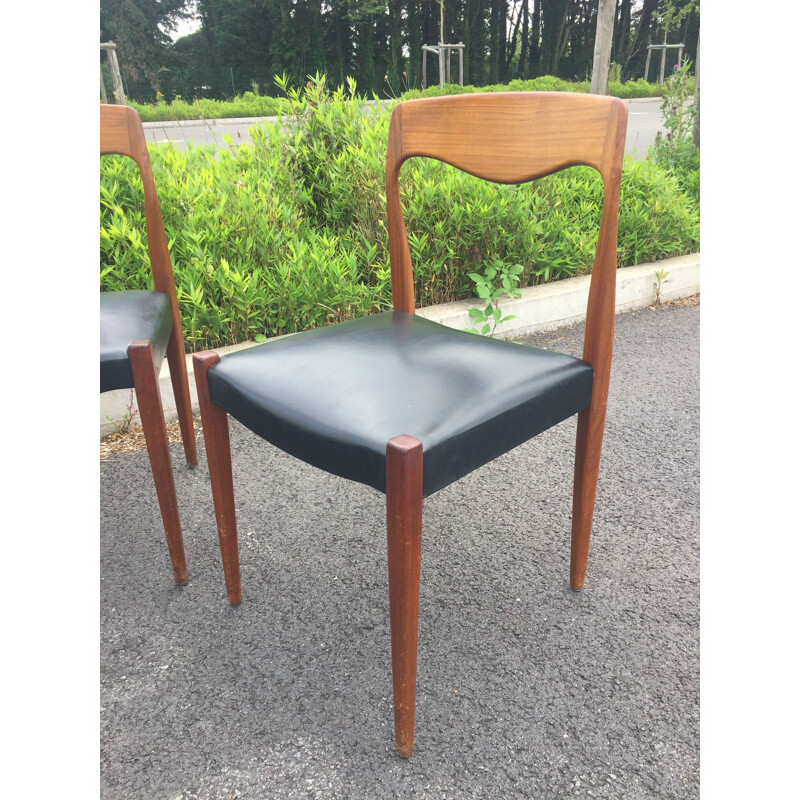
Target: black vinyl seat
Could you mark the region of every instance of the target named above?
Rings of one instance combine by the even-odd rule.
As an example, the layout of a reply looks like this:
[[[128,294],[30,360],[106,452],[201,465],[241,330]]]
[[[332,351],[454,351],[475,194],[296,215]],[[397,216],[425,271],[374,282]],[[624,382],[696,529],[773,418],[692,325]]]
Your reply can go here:
[[[128,349],[135,340],[150,340],[155,363],[160,365],[164,360],[172,328],[172,311],[169,296],[163,292],[142,290],[138,291],[100,292],[100,392],[134,387],[134,383]]]
[[[580,359],[455,330],[408,312],[392,311],[300,333],[228,355],[207,372],[211,400],[264,439],[304,461],[325,470],[386,492],[386,442],[400,434],[414,435],[423,445],[423,496],[427,496],[528,439],[590,405],[593,368]]]

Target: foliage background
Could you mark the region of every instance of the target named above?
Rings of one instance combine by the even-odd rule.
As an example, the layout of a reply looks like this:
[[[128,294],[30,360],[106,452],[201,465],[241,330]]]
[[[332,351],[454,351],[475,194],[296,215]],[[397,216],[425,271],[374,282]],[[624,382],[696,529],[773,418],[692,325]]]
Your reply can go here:
[[[192,350],[232,344],[261,335],[272,336],[342,320],[387,308],[391,301],[385,212],[384,169],[390,103],[370,108],[351,91],[337,90],[330,97],[320,82],[303,92],[290,92],[290,111],[281,124],[252,127],[252,143],[229,148],[191,146],[184,152],[167,143],[151,147],[154,174],[173,262],[187,345]],[[575,167],[531,184],[504,186],[488,183],[430,159],[412,159],[401,170],[401,187],[419,307],[473,296],[471,274],[497,262],[523,265],[521,287],[586,273],[591,269],[601,211],[601,180],[591,168]],[[649,160],[625,160],[622,184],[619,236],[619,265],[626,266],[697,251],[699,243],[699,204],[666,169]],[[152,288],[146,245],[140,181],[132,161],[108,155],[101,160],[101,289]]]
[[[324,74],[330,85],[338,85],[351,75],[364,92],[392,98],[421,85],[422,45],[439,42],[439,3],[432,0],[195,0],[101,0],[101,40],[116,42],[127,94],[139,102],[154,102],[159,91],[167,101],[200,97],[221,99],[257,89],[262,94],[275,94],[273,75],[287,73],[293,86],[302,85],[310,74]],[[465,44],[464,83],[481,86],[549,75],[570,80],[590,80],[599,0],[444,0],[444,41]],[[684,42],[686,57],[695,62],[700,24],[699,2],[695,0],[617,0],[611,60],[619,66],[619,81],[643,78],[648,43]],[[202,23],[197,32],[171,42],[177,23],[195,12]],[[428,85],[439,84],[438,66],[430,56],[428,67]],[[650,68],[650,81],[657,80],[659,59],[656,55]],[[457,61],[454,57],[452,79],[457,82]]]

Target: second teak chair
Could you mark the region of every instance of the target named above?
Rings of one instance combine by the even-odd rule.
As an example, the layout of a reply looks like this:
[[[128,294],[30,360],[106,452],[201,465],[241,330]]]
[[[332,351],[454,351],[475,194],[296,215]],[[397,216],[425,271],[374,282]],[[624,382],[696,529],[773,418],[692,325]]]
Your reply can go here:
[[[414,100],[398,104],[391,114],[386,163],[386,193],[394,310],[294,335],[222,357],[210,351],[193,357],[228,598],[233,605],[242,601],[227,414],[286,452],[333,474],[371,486],[386,495],[391,639],[396,751],[405,758],[413,752],[423,498],[563,420],[578,414],[575,462],[570,584],[577,590],[584,585],[607,402],[614,326],[618,203],[627,117],[626,104],[615,98],[554,93],[501,93]],[[582,359],[454,330],[415,315],[413,273],[398,185],[400,166],[411,156],[438,159],[482,179],[516,185],[580,163],[595,168],[603,178],[604,202],[588,301],[584,349]]]
[[[100,292],[100,392],[133,387],[135,391],[175,581],[179,585],[187,584],[188,576],[167,434],[158,378],[165,356],[168,362],[187,465],[197,465],[197,454],[182,328],[174,279],[160,207],[154,183],[149,155],[141,121],[134,109],[125,106],[100,105],[100,154],[117,154],[129,157],[137,163],[142,179],[148,251],[153,275],[154,290]]]

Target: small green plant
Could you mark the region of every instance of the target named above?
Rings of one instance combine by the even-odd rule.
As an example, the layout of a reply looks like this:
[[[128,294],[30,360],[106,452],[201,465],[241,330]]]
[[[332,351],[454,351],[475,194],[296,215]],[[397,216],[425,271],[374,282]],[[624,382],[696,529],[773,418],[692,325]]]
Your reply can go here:
[[[668,282],[668,271],[662,268],[655,272],[656,288],[655,287],[656,299],[656,306],[661,305],[661,288],[664,283]]]
[[[114,425],[116,429],[115,434],[122,435],[128,433],[135,417],[138,416],[138,409],[134,408],[134,392],[131,388],[129,399],[126,407],[126,411],[121,420],[116,420],[109,416],[105,416],[107,420]]]
[[[664,269],[656,270],[656,305],[661,306],[661,288],[662,284],[669,283],[668,272]]]
[[[482,275],[476,272],[468,274],[475,284],[476,295],[486,301],[486,305],[483,309],[471,308],[468,313],[476,325],[482,326],[480,330],[467,327],[466,331],[480,335],[494,336],[497,326],[516,318],[516,315],[503,315],[499,305],[500,299],[504,294],[511,298],[520,297],[521,293],[517,286],[524,268],[518,264],[507,266],[501,260],[496,260],[485,271]]]

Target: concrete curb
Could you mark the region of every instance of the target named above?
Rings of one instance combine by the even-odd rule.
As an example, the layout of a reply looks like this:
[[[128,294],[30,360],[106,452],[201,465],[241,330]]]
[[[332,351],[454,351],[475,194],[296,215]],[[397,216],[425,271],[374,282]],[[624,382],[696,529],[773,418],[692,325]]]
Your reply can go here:
[[[552,330],[581,322],[585,317],[590,275],[523,289],[521,297],[501,304],[504,314],[514,314],[517,318],[503,324],[502,338],[513,338],[536,332]],[[661,290],[661,301],[682,299],[700,292],[700,253],[638,266],[619,269],[617,273],[616,313],[647,307],[655,302],[656,272],[663,269],[668,273]],[[125,418],[130,401],[136,401],[132,390],[114,390],[100,395],[100,437],[106,436],[116,431],[113,421]],[[473,326],[467,310],[480,304],[476,298],[416,310],[418,314],[452,328],[461,329]],[[177,418],[167,361],[160,372],[160,386],[165,416],[168,422]],[[186,356],[194,414],[198,409],[191,356]],[[221,355],[254,346],[254,341],[217,349]]]

